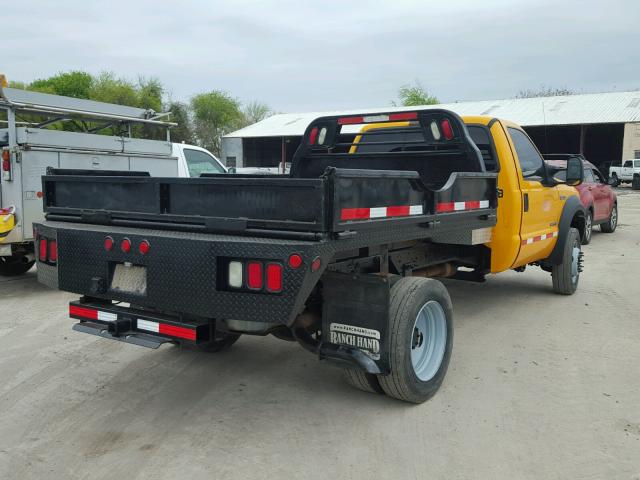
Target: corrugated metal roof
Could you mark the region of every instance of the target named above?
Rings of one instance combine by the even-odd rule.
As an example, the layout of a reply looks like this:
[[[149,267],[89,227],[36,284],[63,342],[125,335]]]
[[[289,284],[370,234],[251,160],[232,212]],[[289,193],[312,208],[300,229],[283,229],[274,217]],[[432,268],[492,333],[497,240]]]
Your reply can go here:
[[[421,108],[445,108],[462,115],[488,115],[513,121],[523,126],[562,125],[640,122],[640,90],[631,92],[619,92],[519,99],[511,99],[453,103]],[[284,114],[277,114],[262,121],[226,135],[226,137],[264,137],[299,136],[303,134],[306,127],[316,118],[327,115],[348,115],[358,113],[370,113],[384,111],[397,111],[416,110],[416,107],[380,107],[378,108],[343,111],[315,112]]]

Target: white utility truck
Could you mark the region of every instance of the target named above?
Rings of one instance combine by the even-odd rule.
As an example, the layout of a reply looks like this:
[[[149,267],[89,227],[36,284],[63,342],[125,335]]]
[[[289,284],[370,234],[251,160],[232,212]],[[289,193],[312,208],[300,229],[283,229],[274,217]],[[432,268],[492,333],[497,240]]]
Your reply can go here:
[[[621,166],[611,166],[609,170],[609,174],[612,184],[617,185],[621,183],[632,183],[632,187],[635,189],[640,189],[640,159],[633,160],[625,160]]]
[[[8,88],[0,83],[0,147],[2,164],[0,182],[0,275],[19,275],[29,270],[34,263],[33,223],[43,220],[42,177],[49,167],[78,171],[85,170],[109,170],[147,172],[153,177],[182,177],[199,176],[203,173],[227,173],[226,169],[218,159],[205,149],[191,145],[171,143],[169,129],[177,124],[163,120],[170,114],[144,109]],[[164,140],[137,139],[135,135],[154,128],[167,136]]]

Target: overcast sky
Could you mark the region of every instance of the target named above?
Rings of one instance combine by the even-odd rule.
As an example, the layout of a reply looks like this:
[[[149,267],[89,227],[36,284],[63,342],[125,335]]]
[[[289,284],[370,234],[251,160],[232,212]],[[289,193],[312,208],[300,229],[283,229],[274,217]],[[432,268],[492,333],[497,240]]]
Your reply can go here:
[[[98,73],[106,70],[131,79],[141,76],[160,78],[173,98],[186,100],[193,94],[214,89],[226,90],[242,101],[259,100],[282,112],[340,109],[390,105],[400,85],[418,80],[443,102],[514,97],[520,89],[545,86],[566,87],[582,92],[640,89],[640,0],[576,1],[548,0],[418,1],[254,1],[183,1],[140,0],[96,2],[84,0],[5,1],[1,13],[0,70],[12,80],[27,81],[74,69]]]

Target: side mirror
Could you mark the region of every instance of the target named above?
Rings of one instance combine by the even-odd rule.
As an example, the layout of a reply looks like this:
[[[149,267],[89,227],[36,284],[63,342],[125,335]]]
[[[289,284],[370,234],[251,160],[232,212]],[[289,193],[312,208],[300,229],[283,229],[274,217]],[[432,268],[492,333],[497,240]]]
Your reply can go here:
[[[584,172],[583,163],[581,159],[577,157],[571,157],[567,160],[566,177],[565,184],[572,186],[576,186],[580,185],[583,181],[584,177]]]
[[[236,167],[230,167],[227,169],[227,173],[232,174],[238,173],[237,172]]]

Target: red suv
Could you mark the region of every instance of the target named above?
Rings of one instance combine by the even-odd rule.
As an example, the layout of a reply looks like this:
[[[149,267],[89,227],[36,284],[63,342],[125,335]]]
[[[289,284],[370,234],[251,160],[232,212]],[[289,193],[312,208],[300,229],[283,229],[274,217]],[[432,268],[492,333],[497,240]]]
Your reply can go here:
[[[588,244],[591,239],[593,225],[600,225],[601,232],[610,233],[615,231],[618,221],[617,198],[615,193],[598,169],[581,155],[563,154],[548,154],[543,156],[549,166],[556,171],[553,176],[561,181],[565,175],[566,161],[568,157],[577,156],[582,158],[584,167],[584,182],[576,187],[580,195],[581,201],[587,212],[586,223],[582,240],[582,244]]]

